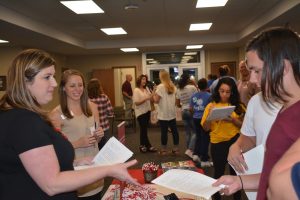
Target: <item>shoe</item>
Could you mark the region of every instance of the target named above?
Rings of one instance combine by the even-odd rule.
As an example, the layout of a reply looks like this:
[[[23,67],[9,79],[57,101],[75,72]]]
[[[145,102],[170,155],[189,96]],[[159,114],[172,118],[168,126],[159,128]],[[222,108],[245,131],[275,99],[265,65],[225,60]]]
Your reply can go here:
[[[143,145],[139,146],[139,149],[141,153],[146,153],[147,151],[147,147]]]
[[[205,162],[201,162],[201,167],[204,168],[209,167],[213,167],[213,162],[207,161],[203,161]]]
[[[186,155],[191,158],[193,159],[193,152],[189,149],[188,148],[185,152],[185,156]]]
[[[198,155],[193,155],[192,158],[194,162],[199,162],[200,164],[201,160]]]
[[[152,147],[148,147],[147,150],[149,152],[157,152],[157,149],[155,147],[151,146]]]

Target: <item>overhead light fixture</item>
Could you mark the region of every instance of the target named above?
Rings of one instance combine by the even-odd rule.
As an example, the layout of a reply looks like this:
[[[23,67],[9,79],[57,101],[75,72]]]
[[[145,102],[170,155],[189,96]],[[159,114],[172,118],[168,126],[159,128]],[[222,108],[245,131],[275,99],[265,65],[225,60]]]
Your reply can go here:
[[[127,34],[127,33],[123,28],[119,27],[115,28],[101,28],[101,32],[102,31],[108,35],[118,35]]]
[[[77,14],[91,14],[100,13],[104,13],[104,11],[95,3],[91,0],[82,0],[78,1],[60,1],[62,4]]]
[[[200,49],[204,46],[202,45],[188,45],[187,44],[186,49]]]
[[[3,40],[0,39],[0,43],[9,43],[9,41]]]
[[[228,0],[198,0],[196,6],[196,8],[214,7],[218,7],[225,6]]]
[[[189,55],[197,55],[197,52],[185,52],[184,54],[185,56],[187,55],[191,56]]]
[[[126,10],[134,10],[139,8],[140,7],[136,4],[127,4],[129,5],[125,5],[124,8]]]
[[[120,50],[122,50],[124,52],[137,52],[140,50],[136,48],[120,48]]]
[[[212,25],[212,23],[199,23],[195,24],[191,24],[189,30],[190,31],[206,30],[209,30]]]

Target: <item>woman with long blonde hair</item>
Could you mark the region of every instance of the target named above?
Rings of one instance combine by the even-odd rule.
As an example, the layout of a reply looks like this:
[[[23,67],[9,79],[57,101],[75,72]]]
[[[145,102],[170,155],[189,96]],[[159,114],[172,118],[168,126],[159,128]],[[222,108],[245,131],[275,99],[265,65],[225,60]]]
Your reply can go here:
[[[161,70],[159,74],[160,79],[161,83],[162,84],[158,85],[153,98],[154,98],[154,102],[158,104],[158,115],[157,117],[159,121],[161,130],[161,147],[160,154],[162,155],[166,155],[167,153],[168,131],[168,127],[171,129],[173,138],[173,144],[172,153],[176,155],[179,153],[178,145],[179,143],[179,135],[177,129],[176,123],[176,119],[175,98],[176,88],[172,81],[171,82],[170,76],[168,72],[164,70]]]

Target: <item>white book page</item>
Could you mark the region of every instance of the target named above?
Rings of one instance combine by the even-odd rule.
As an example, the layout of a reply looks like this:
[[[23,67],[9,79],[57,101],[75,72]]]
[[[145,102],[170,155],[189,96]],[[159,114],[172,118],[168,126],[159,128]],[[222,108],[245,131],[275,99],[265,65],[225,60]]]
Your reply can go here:
[[[211,111],[208,117],[207,116],[207,120],[221,120],[229,117],[234,110],[235,108],[235,106],[225,106],[227,107],[213,108]]]
[[[85,169],[101,165],[111,165],[119,163],[123,163],[129,159],[133,154],[133,152],[128,149],[128,148],[118,141],[115,137],[111,137],[104,146],[93,159],[94,164],[92,165],[77,166],[76,165],[75,170]]]
[[[264,155],[265,149],[264,151],[264,147],[261,143],[261,145],[259,145],[245,153],[243,153],[243,156],[246,163],[248,167],[248,170],[245,170],[244,176],[245,175],[261,173],[262,171],[263,163],[264,159]],[[249,200],[255,200],[258,192],[246,191],[246,196],[247,196]],[[237,174],[240,175],[244,175],[240,173],[236,171]]]
[[[212,184],[217,180],[200,173],[188,170],[176,169],[171,169],[164,173],[160,176],[152,181],[152,183],[181,192],[194,195],[199,197],[203,197],[207,199],[208,199],[215,193],[222,189],[223,186],[217,187],[213,187]]]

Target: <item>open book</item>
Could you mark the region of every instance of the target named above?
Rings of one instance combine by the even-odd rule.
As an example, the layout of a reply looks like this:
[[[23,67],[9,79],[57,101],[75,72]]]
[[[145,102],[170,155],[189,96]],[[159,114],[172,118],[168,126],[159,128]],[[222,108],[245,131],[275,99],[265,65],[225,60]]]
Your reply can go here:
[[[107,165],[111,165],[119,163],[123,163],[129,159],[133,154],[133,152],[131,151],[114,137],[111,137],[104,146],[93,159],[94,164],[92,165],[86,165],[73,167],[77,170],[84,169],[88,168],[103,165],[101,166]]]
[[[220,120],[228,118],[232,113],[234,111],[235,107],[236,106],[227,106],[225,107],[213,108],[210,113],[206,120],[212,121],[213,120]]]
[[[160,176],[152,181],[152,183],[168,188],[174,190],[185,193],[190,194],[207,199],[209,199],[212,195],[220,190],[226,186],[213,187],[212,184],[217,180],[200,173],[189,170],[177,169],[171,169],[164,173]]]

